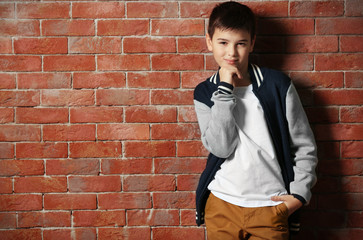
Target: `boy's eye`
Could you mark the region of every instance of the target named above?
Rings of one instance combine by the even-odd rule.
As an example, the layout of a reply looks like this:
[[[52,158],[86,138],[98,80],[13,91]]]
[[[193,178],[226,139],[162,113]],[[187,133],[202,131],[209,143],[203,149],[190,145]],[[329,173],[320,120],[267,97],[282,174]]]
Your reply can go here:
[[[228,42],[219,42],[219,44],[224,45],[228,44],[226,43]]]
[[[246,46],[246,43],[242,42],[237,44],[240,46]]]

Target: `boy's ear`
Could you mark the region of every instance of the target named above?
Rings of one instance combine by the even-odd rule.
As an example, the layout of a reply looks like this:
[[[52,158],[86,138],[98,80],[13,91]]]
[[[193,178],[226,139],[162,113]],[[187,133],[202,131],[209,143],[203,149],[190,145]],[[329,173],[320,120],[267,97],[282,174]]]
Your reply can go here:
[[[206,37],[206,43],[209,51],[213,51],[212,42],[212,40],[209,34],[207,32]]]
[[[254,35],[252,39],[250,49],[250,53],[253,51],[255,43],[256,37],[256,35]]]

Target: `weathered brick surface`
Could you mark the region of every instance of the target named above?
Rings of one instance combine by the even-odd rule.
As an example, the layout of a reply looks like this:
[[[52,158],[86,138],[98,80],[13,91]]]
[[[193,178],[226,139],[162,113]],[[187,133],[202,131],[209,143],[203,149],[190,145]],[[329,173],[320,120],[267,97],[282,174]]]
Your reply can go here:
[[[193,105],[193,90],[197,84],[213,74],[218,67],[206,46],[205,39],[207,18],[215,4],[222,1],[153,0],[133,1],[95,1],[91,0],[39,1],[8,0],[0,2],[0,239],[54,239],[101,240],[124,239],[133,240],[181,239],[206,240],[205,227],[195,227],[195,189],[206,162],[207,153],[200,140],[200,133]],[[258,16],[257,40],[251,61],[260,65],[278,69],[290,76],[298,90],[317,141],[319,158],[318,179],[310,205],[304,208],[301,215],[302,231],[294,240],[346,239],[357,240],[363,238],[362,198],[363,148],[362,108],[363,100],[363,9],[361,0],[313,1],[289,0],[243,0]]]

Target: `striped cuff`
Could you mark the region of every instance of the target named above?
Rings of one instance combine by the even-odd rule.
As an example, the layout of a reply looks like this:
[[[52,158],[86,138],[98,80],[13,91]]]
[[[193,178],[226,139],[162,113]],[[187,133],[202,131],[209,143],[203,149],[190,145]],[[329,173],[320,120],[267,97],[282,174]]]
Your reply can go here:
[[[225,82],[220,82],[218,88],[218,92],[221,94],[231,94],[233,93],[233,89],[234,89],[233,85],[230,84]]]

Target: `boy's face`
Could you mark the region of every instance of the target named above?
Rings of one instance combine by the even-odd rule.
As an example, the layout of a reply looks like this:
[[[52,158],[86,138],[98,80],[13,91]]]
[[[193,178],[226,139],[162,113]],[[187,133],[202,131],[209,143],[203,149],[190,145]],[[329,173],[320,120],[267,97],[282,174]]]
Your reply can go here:
[[[249,54],[253,51],[254,41],[256,39],[251,39],[250,35],[247,31],[243,30],[222,30],[216,27],[214,34],[212,38],[207,34],[206,39],[207,45],[209,50],[213,52],[213,56],[217,63],[221,68],[225,67],[226,68],[237,67],[241,72],[246,72],[248,68],[248,60]]]

